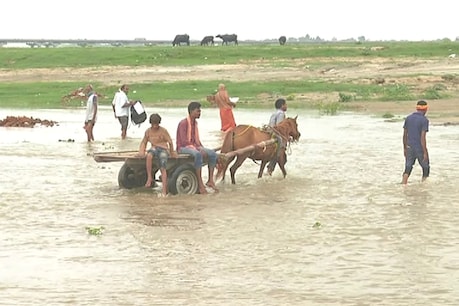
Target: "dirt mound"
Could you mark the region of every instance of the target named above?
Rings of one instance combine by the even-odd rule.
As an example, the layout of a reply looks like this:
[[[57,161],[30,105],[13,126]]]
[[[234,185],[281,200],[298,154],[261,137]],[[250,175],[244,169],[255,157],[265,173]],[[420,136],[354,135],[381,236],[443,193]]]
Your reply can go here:
[[[38,125],[49,127],[51,127],[55,125],[58,125],[58,122],[50,120],[44,120],[36,118],[23,116],[8,116],[4,119],[0,121],[0,126],[5,127],[27,127],[32,128]]]

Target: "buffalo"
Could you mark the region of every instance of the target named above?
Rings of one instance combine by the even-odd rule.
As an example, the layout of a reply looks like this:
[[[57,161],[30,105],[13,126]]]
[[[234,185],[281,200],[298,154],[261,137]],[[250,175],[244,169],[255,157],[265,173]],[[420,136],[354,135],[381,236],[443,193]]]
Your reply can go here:
[[[176,35],[172,43],[173,46],[180,46],[181,44],[182,43],[186,43],[189,47],[190,43],[189,35],[185,34],[182,35]]]
[[[286,36],[280,36],[279,41],[280,45],[285,45],[286,41]]]
[[[222,45],[224,44],[228,45],[228,43],[233,42],[236,44],[234,45],[238,45],[237,36],[236,34],[227,34],[223,35],[218,35],[215,37],[222,39]]]
[[[201,46],[205,45],[209,45],[209,44],[213,45],[214,43],[214,37],[212,36],[205,36],[202,40],[200,44],[201,44]]]

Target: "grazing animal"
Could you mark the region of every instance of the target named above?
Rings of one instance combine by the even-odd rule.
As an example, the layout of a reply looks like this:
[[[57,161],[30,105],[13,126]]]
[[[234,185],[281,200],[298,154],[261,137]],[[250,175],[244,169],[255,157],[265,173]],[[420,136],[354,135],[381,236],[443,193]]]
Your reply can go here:
[[[220,35],[220,34],[215,37],[222,39],[222,45],[224,44],[228,45],[228,43],[233,42],[234,42],[235,45],[238,45],[237,36],[236,34],[230,34]]]
[[[285,45],[286,41],[286,36],[281,36],[280,35],[279,40],[280,45]]]
[[[205,36],[202,40],[200,44],[201,46],[206,45],[210,45],[208,44],[214,45],[214,37],[212,36]]]
[[[181,44],[182,43],[186,43],[189,47],[190,43],[189,35],[185,34],[182,35],[176,35],[172,43],[173,46],[180,46]]]
[[[223,141],[220,151],[221,152],[219,160],[218,171],[216,175],[216,179],[224,180],[226,170],[231,162],[237,157],[236,162],[230,167],[231,181],[235,185],[235,174],[237,170],[248,157],[249,159],[261,161],[258,178],[261,178],[266,164],[276,155],[277,147],[282,144],[276,143],[277,135],[281,136],[283,143],[279,157],[277,161],[285,179],[286,173],[285,167],[286,159],[285,148],[288,141],[298,141],[300,136],[297,124],[297,117],[293,118],[286,118],[270,130],[264,130],[248,125],[237,125],[234,129],[227,133]]]

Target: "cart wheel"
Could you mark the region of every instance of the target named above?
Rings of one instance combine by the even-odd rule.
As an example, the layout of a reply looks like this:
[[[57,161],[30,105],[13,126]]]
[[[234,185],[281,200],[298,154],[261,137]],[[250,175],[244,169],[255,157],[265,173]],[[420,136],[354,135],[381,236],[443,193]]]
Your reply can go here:
[[[196,194],[198,190],[198,180],[195,172],[195,168],[191,165],[187,164],[183,164],[176,168],[168,179],[168,188],[170,193],[175,194]]]
[[[135,169],[126,164],[124,164],[121,168],[118,175],[118,182],[120,187],[128,189],[132,189],[132,188],[144,186],[146,182],[147,178],[146,171],[135,171]]]

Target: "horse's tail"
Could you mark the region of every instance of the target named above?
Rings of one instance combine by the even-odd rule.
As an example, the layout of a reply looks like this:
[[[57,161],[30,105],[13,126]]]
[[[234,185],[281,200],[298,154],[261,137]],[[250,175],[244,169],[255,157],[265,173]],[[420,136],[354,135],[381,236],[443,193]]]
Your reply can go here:
[[[218,158],[217,165],[217,169],[216,180],[220,179],[224,181],[225,174],[227,169],[230,162],[233,158],[228,159],[225,154],[234,150],[234,134],[235,136],[234,129],[228,132],[227,132],[224,138],[220,151],[221,153]]]

